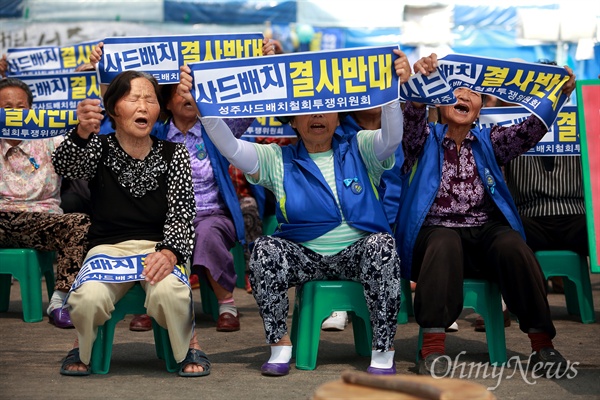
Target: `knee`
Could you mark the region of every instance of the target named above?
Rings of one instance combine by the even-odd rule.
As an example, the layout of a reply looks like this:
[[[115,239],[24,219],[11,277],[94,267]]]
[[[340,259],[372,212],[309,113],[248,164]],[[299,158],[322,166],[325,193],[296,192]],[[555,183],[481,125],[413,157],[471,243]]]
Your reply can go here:
[[[147,306],[151,307],[157,305],[164,305],[169,304],[172,306],[178,306],[183,309],[187,309],[191,300],[190,289],[176,277],[170,275],[154,285],[147,284],[146,289]]]
[[[427,241],[427,246],[428,250],[437,252],[441,254],[445,254],[455,256],[458,254],[462,254],[462,241],[458,233],[451,229],[438,229],[432,232]]]
[[[86,282],[73,292],[69,296],[68,304],[72,306],[75,309],[80,308],[87,310],[94,308],[98,309],[111,302],[111,297],[106,285],[100,282]]]

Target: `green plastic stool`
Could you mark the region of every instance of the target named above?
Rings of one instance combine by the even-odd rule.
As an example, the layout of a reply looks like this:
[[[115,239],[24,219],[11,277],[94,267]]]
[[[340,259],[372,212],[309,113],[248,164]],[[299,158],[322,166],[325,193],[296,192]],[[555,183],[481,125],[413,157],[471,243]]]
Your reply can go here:
[[[400,308],[397,319],[398,324],[408,324],[408,317],[414,315],[413,307],[412,302],[412,293],[410,285],[410,280],[401,278],[401,299]]]
[[[126,314],[146,314],[146,309],[144,306],[146,294],[140,284],[135,284],[116,305],[110,319],[103,325],[98,328],[98,333],[92,349],[91,366],[92,373],[97,374],[106,374],[109,372],[115,329],[116,324],[122,320]],[[158,325],[154,319],[152,321],[157,357],[166,361],[166,367],[169,372],[176,372],[179,368],[179,364],[175,361],[169,339],[168,331]]]
[[[347,311],[352,318],[352,322],[356,352],[362,356],[370,356],[372,347],[372,331],[369,312],[367,307],[362,284],[351,281],[312,281],[304,284],[296,289],[296,298],[292,320],[291,339],[293,344],[292,355],[296,360],[296,368],[303,370],[315,370],[322,322],[334,311]]]
[[[232,253],[234,262],[234,268],[237,276],[236,283],[236,287],[241,288],[245,288],[245,283],[246,265],[244,253],[244,249],[241,243],[237,242],[236,245],[229,251]]]
[[[199,277],[200,287],[200,292],[202,307],[204,313],[210,315],[214,321],[217,321],[219,316],[219,308],[218,301],[214,292],[207,281],[206,277]]]
[[[572,315],[580,315],[583,324],[595,323],[595,316],[592,292],[587,257],[581,257],[575,252],[563,250],[556,250],[554,251],[539,251],[535,253],[537,259],[540,264],[546,279],[553,277],[564,277],[564,283],[565,295],[568,313]]]
[[[52,296],[55,283],[53,269],[53,263],[55,256],[55,252],[47,252],[26,248],[4,248],[0,250],[0,312],[5,312],[9,309],[11,285],[11,275],[15,277],[19,282],[20,286],[24,321],[30,323],[43,321],[43,311],[41,281],[42,275],[45,276],[49,301]]]
[[[486,337],[490,361],[491,365],[504,365],[507,361],[505,335],[504,318],[503,314],[500,290],[496,284],[486,280],[465,279],[463,286],[463,307],[473,309],[485,319],[486,329]],[[419,339],[417,351],[417,361],[418,363],[420,350],[422,346],[423,337],[422,328],[419,331]]]

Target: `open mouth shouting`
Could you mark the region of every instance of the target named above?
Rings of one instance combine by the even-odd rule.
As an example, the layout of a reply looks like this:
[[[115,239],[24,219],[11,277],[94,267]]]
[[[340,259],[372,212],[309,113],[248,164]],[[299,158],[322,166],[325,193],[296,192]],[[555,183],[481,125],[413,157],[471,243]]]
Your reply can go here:
[[[144,129],[144,128],[148,127],[148,118],[146,117],[139,117],[135,119],[135,125],[139,128]]]
[[[465,115],[469,113],[470,109],[471,108],[467,105],[463,103],[459,103],[454,106],[454,111],[455,109],[458,113],[463,114]]]

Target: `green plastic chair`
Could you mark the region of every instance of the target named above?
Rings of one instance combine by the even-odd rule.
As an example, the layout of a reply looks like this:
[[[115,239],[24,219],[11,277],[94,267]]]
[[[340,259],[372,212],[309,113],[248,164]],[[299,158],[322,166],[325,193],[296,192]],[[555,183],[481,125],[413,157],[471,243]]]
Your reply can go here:
[[[463,307],[473,309],[484,318],[486,325],[486,337],[490,361],[491,365],[504,365],[507,361],[504,320],[500,290],[496,284],[486,280],[465,279],[463,286]],[[417,350],[417,361],[418,363],[420,350],[422,346],[423,337],[422,328],[419,331],[419,340]]]
[[[535,253],[537,259],[540,264],[546,279],[553,277],[564,277],[564,283],[565,295],[567,307],[569,314],[581,316],[582,323],[589,324],[595,322],[595,315],[591,285],[587,257],[581,257],[575,252],[563,250],[555,250],[551,251],[539,251]]]
[[[397,319],[398,324],[408,324],[408,317],[414,315],[413,307],[412,302],[412,293],[410,285],[410,280],[401,278],[401,299],[400,308]]]
[[[203,312],[211,316],[214,321],[217,321],[219,316],[219,306],[218,301],[214,292],[210,285],[205,277],[199,277],[200,287],[200,292],[202,307]]]
[[[229,251],[232,253],[234,262],[234,268],[237,276],[236,283],[236,287],[241,288],[245,288],[245,283],[246,265],[244,253],[244,249],[241,243],[237,242],[236,245]]]
[[[352,281],[312,281],[304,284],[296,289],[296,299],[292,319],[291,340],[293,344],[292,355],[296,360],[296,368],[303,370],[315,370],[316,364],[322,323],[333,311],[347,311],[352,320],[356,353],[362,356],[370,356],[372,347],[372,331],[369,312],[367,307],[362,284]]]
[[[4,312],[8,311],[10,301],[11,281],[11,276],[14,276],[19,282],[20,286],[24,321],[30,323],[43,321],[43,316],[42,291],[41,286],[42,274],[46,279],[46,283],[49,301],[52,296],[55,282],[53,270],[53,264],[55,256],[55,252],[49,252],[39,251],[28,248],[4,248],[0,250],[0,312]]]
[[[107,374],[109,370],[116,324],[122,320],[126,314],[146,314],[146,309],[144,306],[146,294],[140,284],[135,284],[115,306],[115,310],[112,313],[111,318],[98,328],[98,333],[92,349],[91,366],[91,372],[95,374]],[[175,361],[169,339],[168,331],[158,325],[154,319],[152,321],[157,357],[166,361],[166,367],[169,372],[176,372],[179,368],[179,364]]]

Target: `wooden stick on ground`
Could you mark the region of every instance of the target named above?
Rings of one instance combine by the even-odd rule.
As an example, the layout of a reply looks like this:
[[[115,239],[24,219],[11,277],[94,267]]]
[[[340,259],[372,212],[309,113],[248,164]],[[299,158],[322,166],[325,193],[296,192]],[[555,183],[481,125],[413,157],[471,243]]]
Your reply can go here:
[[[402,379],[400,375],[396,375],[393,379],[389,379],[362,372],[344,371],[341,375],[343,382],[381,389],[394,391],[403,393],[429,400],[441,400],[443,391],[436,387],[429,384]]]

